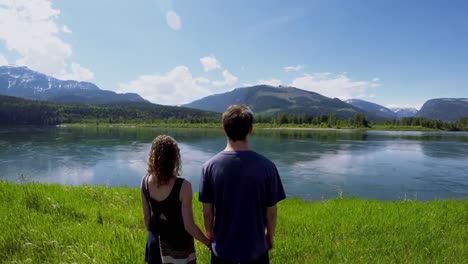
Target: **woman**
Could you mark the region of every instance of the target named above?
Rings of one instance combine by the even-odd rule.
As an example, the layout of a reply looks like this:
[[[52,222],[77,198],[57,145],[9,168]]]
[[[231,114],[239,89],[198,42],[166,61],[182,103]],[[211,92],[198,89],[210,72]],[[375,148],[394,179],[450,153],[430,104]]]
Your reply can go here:
[[[149,230],[146,256],[145,260],[149,263],[163,263],[196,263],[196,260],[193,237],[209,247],[210,242],[194,222],[192,207],[192,188],[190,182],[178,177],[181,165],[180,151],[175,140],[169,136],[161,135],[153,141],[149,157],[148,170],[148,174],[143,178],[141,188],[141,196],[144,215],[144,220],[146,227]],[[157,243],[157,236],[159,235],[160,246],[160,255],[154,253],[154,247]]]

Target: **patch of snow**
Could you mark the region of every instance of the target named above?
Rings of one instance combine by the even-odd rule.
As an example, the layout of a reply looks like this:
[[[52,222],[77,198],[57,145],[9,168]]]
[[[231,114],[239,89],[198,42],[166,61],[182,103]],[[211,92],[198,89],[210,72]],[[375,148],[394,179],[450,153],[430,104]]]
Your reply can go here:
[[[29,82],[34,80],[34,77],[30,75],[25,75],[22,77],[22,81],[25,82]]]
[[[51,82],[49,77],[47,78],[48,80],[48,89],[51,89]]]

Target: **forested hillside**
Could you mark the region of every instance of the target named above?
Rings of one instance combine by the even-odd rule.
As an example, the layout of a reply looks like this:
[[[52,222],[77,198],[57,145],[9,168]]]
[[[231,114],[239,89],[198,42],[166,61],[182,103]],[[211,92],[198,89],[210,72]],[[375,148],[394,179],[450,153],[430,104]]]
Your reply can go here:
[[[459,118],[468,117],[468,98],[439,98],[429,100],[424,104],[416,116],[420,117],[424,117],[432,119],[442,120],[447,121],[455,121],[461,119]]]
[[[64,104],[42,101],[35,101],[6,96],[0,96],[0,125],[54,125],[68,123],[135,123],[146,122],[144,123],[158,122],[162,120],[176,120],[180,122],[195,123],[219,122],[220,116],[219,114],[182,107],[170,106],[165,106],[148,103],[126,103],[99,105],[81,104]]]
[[[288,114],[316,116],[333,114],[342,119],[354,118],[355,115],[364,112],[359,109],[336,98],[329,98],[320,94],[292,87],[275,87],[267,85],[257,85],[254,86],[238,88],[228,92],[212,95],[195,101],[186,105],[187,107],[204,110],[222,113],[229,105],[236,104],[244,104],[248,106],[257,114],[265,116],[275,116],[281,113]],[[366,113],[367,118],[373,120],[378,119],[371,113]]]

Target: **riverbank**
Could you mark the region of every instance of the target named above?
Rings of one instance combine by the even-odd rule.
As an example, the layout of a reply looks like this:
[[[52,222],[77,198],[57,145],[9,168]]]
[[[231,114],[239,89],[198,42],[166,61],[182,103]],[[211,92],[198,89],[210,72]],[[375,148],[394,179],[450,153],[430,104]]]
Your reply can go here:
[[[307,202],[296,199],[289,199],[280,203],[275,247],[271,254],[273,263],[422,263],[466,263],[468,259],[468,200],[456,200],[421,202],[413,201],[386,202],[339,198],[327,201]],[[0,182],[0,258],[7,263],[13,262],[50,263],[141,263],[144,251],[145,238],[139,192],[137,188],[112,188],[91,186],[73,187],[33,183],[29,184],[19,184]],[[209,263],[209,252],[197,242],[198,263]],[[194,211],[197,222],[201,224],[201,206],[194,198]]]
[[[255,129],[259,129],[292,130],[371,130],[394,131],[446,131],[444,130],[440,130],[418,126],[403,126],[381,125],[377,124],[367,128],[349,127],[336,127],[318,126],[307,124],[282,124],[284,125],[275,124],[257,123],[253,125]],[[131,127],[152,127],[175,128],[210,128],[221,129],[223,124],[213,123],[167,123],[121,123],[123,124],[115,123],[102,123],[98,124],[90,123],[77,123],[56,125],[59,127]]]

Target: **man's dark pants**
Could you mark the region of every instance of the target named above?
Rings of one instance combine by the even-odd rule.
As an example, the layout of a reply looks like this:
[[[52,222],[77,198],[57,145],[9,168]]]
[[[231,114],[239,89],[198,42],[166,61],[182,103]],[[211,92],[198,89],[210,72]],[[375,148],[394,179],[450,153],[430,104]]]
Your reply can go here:
[[[211,257],[211,264],[269,264],[269,257],[268,250],[267,252],[256,259],[251,261],[243,262],[235,262],[225,261],[219,258],[212,252]]]

